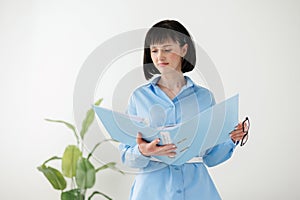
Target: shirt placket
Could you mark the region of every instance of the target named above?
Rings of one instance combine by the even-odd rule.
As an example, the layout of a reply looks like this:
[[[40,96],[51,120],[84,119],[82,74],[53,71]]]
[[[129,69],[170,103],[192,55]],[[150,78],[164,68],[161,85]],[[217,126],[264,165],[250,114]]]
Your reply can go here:
[[[155,89],[155,93],[163,99],[164,103],[163,104],[165,105],[162,105],[166,108],[167,120],[165,125],[173,125],[177,123],[176,118],[176,103],[175,103],[177,98],[175,96],[175,99],[171,100],[163,91],[158,88],[158,86],[155,86],[154,89]]]
[[[175,101],[170,101],[170,114],[171,118],[170,116],[170,122],[169,120],[170,125],[173,125],[177,123],[176,118],[176,109],[177,111],[176,103],[173,102]]]
[[[184,189],[183,182],[183,177],[182,170],[181,166],[170,165],[170,168],[173,179],[172,180],[173,189],[174,191],[172,199],[175,200],[183,200],[184,198],[184,192],[183,187]],[[178,104],[178,98],[176,97],[171,101],[172,109],[171,108],[172,116],[172,123],[176,124],[177,123],[177,117],[176,117],[178,110],[180,107]]]
[[[172,177],[173,193],[172,199],[175,200],[184,200],[184,184],[183,177],[182,166],[178,166],[170,165],[170,169],[173,179]]]

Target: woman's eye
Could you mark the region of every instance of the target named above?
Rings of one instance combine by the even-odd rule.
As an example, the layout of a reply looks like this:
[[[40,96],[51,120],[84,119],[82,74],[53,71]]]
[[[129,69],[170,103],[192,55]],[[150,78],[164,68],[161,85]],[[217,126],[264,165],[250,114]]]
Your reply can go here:
[[[171,49],[164,49],[160,51],[167,52],[171,52],[173,50]],[[157,53],[159,51],[157,50],[151,50],[151,53]]]

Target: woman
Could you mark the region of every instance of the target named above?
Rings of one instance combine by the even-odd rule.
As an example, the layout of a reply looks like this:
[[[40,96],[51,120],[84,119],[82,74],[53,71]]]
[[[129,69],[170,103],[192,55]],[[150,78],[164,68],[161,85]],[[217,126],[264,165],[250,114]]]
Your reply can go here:
[[[149,83],[138,88],[134,91],[130,99],[128,110],[128,115],[134,115],[148,119],[151,126],[157,127],[174,125],[190,119],[198,113],[214,105],[215,101],[211,92],[207,89],[197,85],[188,77],[182,74],[193,70],[196,60],[195,48],[189,33],[183,25],[176,21],[172,20],[164,20],[154,25],[148,32],[145,39],[144,58],[144,73],[147,80],[152,79]],[[195,155],[198,159],[193,159],[182,165],[168,165],[153,159],[152,156],[165,156],[174,157],[176,148],[175,144],[170,144],[159,146],[159,138],[149,142],[142,140],[142,133],[138,133],[136,146],[130,146],[123,144],[120,145],[122,162],[129,166],[141,169],[141,173],[136,176],[130,195],[130,200],[196,200],[203,199],[208,200],[221,199],[213,182],[206,168],[217,165],[230,158],[236,145],[235,143],[243,138],[244,133],[240,122],[230,134],[231,140],[216,146],[202,153],[202,155]],[[154,78],[153,75],[159,75]]]

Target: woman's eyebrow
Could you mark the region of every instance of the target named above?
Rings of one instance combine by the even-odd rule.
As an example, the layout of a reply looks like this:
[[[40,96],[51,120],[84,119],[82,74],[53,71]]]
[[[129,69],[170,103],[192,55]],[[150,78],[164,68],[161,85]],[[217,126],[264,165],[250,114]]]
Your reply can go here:
[[[169,47],[174,45],[168,44],[164,45],[161,46],[163,47]],[[159,46],[151,45],[150,48],[157,48]]]

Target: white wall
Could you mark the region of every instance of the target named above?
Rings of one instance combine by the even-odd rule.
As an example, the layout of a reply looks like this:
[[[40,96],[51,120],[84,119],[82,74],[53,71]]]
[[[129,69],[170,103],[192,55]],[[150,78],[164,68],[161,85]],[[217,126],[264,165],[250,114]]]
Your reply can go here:
[[[300,81],[296,79],[299,75],[300,29],[300,1],[266,1],[199,1],[192,3],[185,1],[168,1],[153,0],[148,2],[138,1],[69,1],[33,1],[1,0],[0,5],[0,78],[1,142],[0,149],[2,160],[0,166],[1,188],[0,199],[59,199],[59,192],[52,190],[42,175],[35,168],[51,155],[61,155],[66,144],[74,143],[73,135],[62,126],[46,123],[43,119],[47,117],[73,121],[73,90],[77,75],[83,63],[90,53],[103,42],[115,35],[139,28],[146,28],[165,18],[178,19],[188,28],[199,45],[203,47],[214,62],[222,79],[227,97],[240,92],[240,119],[247,115],[251,117],[251,133],[248,144],[242,148],[238,148],[231,160],[210,170],[223,199],[300,199],[299,184],[299,131],[298,126]],[[118,200],[127,199],[133,176],[129,175],[124,176],[109,170],[98,175],[97,189],[105,192]]]

